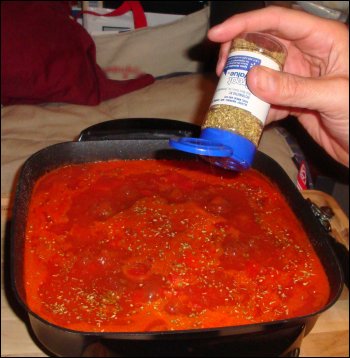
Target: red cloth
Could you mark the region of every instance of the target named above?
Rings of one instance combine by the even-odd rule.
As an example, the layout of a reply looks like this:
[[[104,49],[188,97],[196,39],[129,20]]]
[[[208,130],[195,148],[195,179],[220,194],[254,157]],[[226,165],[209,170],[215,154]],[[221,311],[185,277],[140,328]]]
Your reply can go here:
[[[123,81],[109,80],[96,62],[96,49],[92,38],[82,26],[70,17],[70,8],[68,2],[64,1],[1,1],[1,101],[2,105],[17,104],[35,104],[51,102],[61,102],[88,105],[96,105],[103,101],[144,87],[154,82],[153,76],[145,74],[136,79]]]

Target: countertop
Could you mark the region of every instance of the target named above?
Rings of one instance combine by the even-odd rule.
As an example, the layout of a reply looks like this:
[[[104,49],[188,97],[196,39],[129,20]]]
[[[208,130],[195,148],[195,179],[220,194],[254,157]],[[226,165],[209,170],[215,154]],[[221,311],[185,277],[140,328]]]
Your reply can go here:
[[[27,316],[23,313],[18,304],[13,298],[9,285],[8,261],[9,257],[8,240],[9,240],[8,231],[10,214],[9,207],[9,200],[6,198],[1,198],[1,258],[2,271],[1,282],[1,356],[6,357],[47,357],[48,353],[41,349],[29,327]],[[349,296],[348,289],[345,287],[338,301],[329,309],[321,314],[311,332],[302,341],[300,357],[349,357]]]

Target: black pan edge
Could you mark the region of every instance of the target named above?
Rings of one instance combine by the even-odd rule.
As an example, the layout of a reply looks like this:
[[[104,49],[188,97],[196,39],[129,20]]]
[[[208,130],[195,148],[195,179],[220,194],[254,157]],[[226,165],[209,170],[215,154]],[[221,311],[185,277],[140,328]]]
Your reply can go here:
[[[223,335],[232,335],[246,333],[255,333],[265,331],[273,328],[305,323],[331,307],[337,300],[342,291],[343,283],[342,273],[335,255],[325,235],[306,202],[289,178],[277,163],[261,152],[257,152],[253,167],[267,176],[280,188],[294,212],[298,215],[307,232],[314,238],[312,242],[324,266],[331,283],[331,296],[329,302],[322,309],[307,316],[284,320],[244,326],[218,328],[206,330],[201,329],[197,330],[185,331],[134,333],[89,333],[77,331],[71,331],[47,322],[29,310],[25,303],[23,282],[21,282],[20,268],[21,264],[18,259],[22,252],[19,240],[25,229],[25,225],[21,218],[25,218],[33,184],[40,176],[53,169],[66,164],[118,159],[145,159],[149,158],[162,159],[195,159],[195,156],[169,149],[167,140],[156,140],[133,140],[107,141],[71,142],[57,144],[46,148],[32,155],[23,165],[17,187],[13,215],[13,222],[11,230],[11,283],[15,295],[25,310],[31,315],[50,327],[56,328],[61,331],[74,334],[89,336],[102,336],[111,338],[126,339],[160,339],[172,337],[176,334],[180,336],[190,335],[196,337]]]

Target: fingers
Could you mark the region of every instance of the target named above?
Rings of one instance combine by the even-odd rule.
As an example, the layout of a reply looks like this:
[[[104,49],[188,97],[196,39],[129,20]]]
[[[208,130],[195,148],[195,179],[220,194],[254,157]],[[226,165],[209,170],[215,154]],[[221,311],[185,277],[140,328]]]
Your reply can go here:
[[[251,92],[261,99],[273,105],[270,110],[268,123],[273,120],[284,118],[283,108],[291,113],[295,110],[300,112],[299,120],[304,127],[314,139],[318,143],[335,159],[344,165],[349,166],[349,111],[348,103],[349,93],[349,84],[348,79],[344,77],[312,78],[303,77],[272,70],[261,66],[256,66],[249,71],[247,77],[247,84]]]
[[[235,15],[220,24],[213,27],[208,31],[208,37],[211,41],[218,42],[226,42],[231,40],[242,32],[267,32],[283,38],[287,40],[296,40],[304,38],[314,31],[320,31],[320,21],[325,23],[329,21],[320,18],[298,10],[286,9],[282,7],[273,7],[270,6],[265,8]],[[302,23],[304,26],[297,26]]]
[[[332,81],[331,79],[311,78],[303,77],[277,71],[261,66],[255,66],[248,72],[247,79],[247,83],[248,87],[252,93],[261,99],[271,104],[282,106],[288,106],[304,108],[320,111],[329,112],[330,106],[334,106],[334,102],[330,105],[330,94],[339,92],[340,81]]]
[[[220,76],[224,68],[228,55],[231,46],[231,42],[230,41],[221,45],[219,56],[216,68],[216,72],[218,76]]]
[[[220,75],[224,67],[229,51],[232,39],[243,32],[252,32],[267,31],[278,36],[283,32],[285,38],[293,39],[296,37],[307,37],[308,33],[314,29],[314,19],[308,13],[306,16],[306,22],[302,27],[294,25],[300,22],[300,16],[306,15],[299,11],[287,9],[288,11],[280,7],[268,7],[263,9],[248,12],[235,15],[222,23],[212,28],[208,31],[208,38],[212,41],[222,43],[219,57],[216,68],[216,73]]]

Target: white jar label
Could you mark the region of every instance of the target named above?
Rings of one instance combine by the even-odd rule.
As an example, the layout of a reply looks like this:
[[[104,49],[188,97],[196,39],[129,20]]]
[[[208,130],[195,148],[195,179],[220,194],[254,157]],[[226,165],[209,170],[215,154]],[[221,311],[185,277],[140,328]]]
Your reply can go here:
[[[211,105],[231,105],[248,111],[257,118],[264,124],[270,107],[270,105],[252,94],[246,84],[246,77],[247,73],[253,66],[260,65],[268,67],[275,70],[280,70],[279,65],[272,59],[262,54],[257,53],[253,53],[249,51],[236,50],[230,53],[226,64],[217,86]]]

